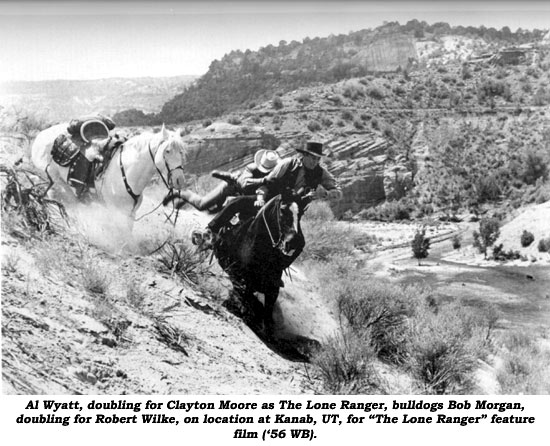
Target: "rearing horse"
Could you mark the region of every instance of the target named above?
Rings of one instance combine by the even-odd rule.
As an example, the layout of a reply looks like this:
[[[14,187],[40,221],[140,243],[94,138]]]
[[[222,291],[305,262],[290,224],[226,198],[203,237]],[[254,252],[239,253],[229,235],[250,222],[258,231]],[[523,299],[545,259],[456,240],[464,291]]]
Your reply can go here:
[[[232,230],[226,231],[214,247],[214,253],[221,267],[227,272],[237,289],[241,288],[244,293],[243,298],[250,303],[254,303],[252,294],[256,291],[264,294],[263,322],[268,334],[273,329],[273,311],[282,283],[282,272],[289,267],[302,251],[305,245],[305,241],[300,225],[300,219],[301,211],[295,197],[278,195],[267,202],[257,215]]]
[[[96,193],[100,201],[109,208],[115,209],[132,220],[143,199],[143,192],[155,173],[159,174],[168,188],[181,189],[185,183],[183,168],[186,156],[186,147],[178,132],[170,132],[163,126],[161,132],[155,134],[147,132],[133,137],[129,139],[113,153],[111,161],[103,173],[95,182]],[[69,167],[63,167],[53,162],[51,152],[54,141],[58,135],[66,131],[67,124],[58,124],[39,133],[32,145],[31,159],[36,168],[47,173],[49,177],[64,193],[64,200],[69,201],[75,201],[75,195],[67,182]],[[105,140],[93,140],[90,147],[86,149],[85,156],[90,160],[99,153],[99,148],[106,144]]]

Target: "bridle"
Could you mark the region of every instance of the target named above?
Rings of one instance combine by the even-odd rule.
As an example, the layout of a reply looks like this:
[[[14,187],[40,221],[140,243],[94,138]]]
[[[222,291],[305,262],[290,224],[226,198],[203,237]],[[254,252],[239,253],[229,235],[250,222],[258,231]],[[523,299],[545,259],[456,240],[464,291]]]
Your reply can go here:
[[[171,169],[163,153],[163,159],[167,172],[167,179],[165,179],[160,170],[156,164],[154,155],[151,148],[151,144],[149,141],[148,150],[156,170],[168,190],[171,192],[173,191],[173,187],[170,185],[172,178],[172,172],[178,169],[183,169],[183,164],[177,166]],[[168,143],[168,141],[163,141],[159,146],[158,151],[161,147],[163,143]]]
[[[272,243],[272,247],[275,248],[282,242],[283,236],[283,235],[280,224],[280,215],[277,216],[277,227],[279,234],[279,238],[276,242],[265,216],[265,205],[264,207],[261,211],[263,221],[268,233]]]
[[[167,178],[165,178],[155,162],[155,156],[151,148],[151,142],[149,142],[148,149],[151,159],[156,170],[165,185],[167,189],[171,192],[173,191],[173,187],[170,185],[172,177],[172,172],[178,169],[183,169],[183,165],[179,165],[173,168],[170,167],[163,153],[163,160],[165,164],[167,172]],[[132,198],[134,201],[133,209],[135,209],[140,199],[141,195],[136,194],[132,189],[127,180],[127,178],[122,160],[122,155],[124,144],[121,144],[119,152],[119,164],[124,185],[127,192]],[[167,143],[169,141],[164,141],[158,146],[157,153],[161,147],[163,143]]]

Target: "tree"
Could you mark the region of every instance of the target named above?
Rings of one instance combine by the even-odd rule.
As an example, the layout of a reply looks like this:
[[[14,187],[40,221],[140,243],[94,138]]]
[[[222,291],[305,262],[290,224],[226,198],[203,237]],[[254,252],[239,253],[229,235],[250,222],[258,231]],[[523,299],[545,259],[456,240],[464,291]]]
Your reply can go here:
[[[423,229],[417,231],[411,243],[411,245],[414,257],[418,260],[418,265],[421,266],[420,260],[428,257],[428,251],[430,247],[430,239],[425,236],[425,228],[421,228]]]
[[[481,218],[479,225],[479,232],[475,231],[473,232],[474,242],[474,246],[477,247],[480,252],[484,254],[484,258],[487,259],[487,249],[494,244],[500,234],[500,228],[499,220],[495,218]]]

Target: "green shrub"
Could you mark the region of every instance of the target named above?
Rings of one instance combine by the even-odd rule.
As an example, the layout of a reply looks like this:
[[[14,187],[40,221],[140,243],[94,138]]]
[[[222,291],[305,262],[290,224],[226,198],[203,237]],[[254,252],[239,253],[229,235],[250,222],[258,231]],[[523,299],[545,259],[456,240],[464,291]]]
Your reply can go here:
[[[462,236],[459,234],[455,234],[452,238],[452,245],[453,249],[460,249],[461,247],[462,240]]]
[[[378,390],[380,385],[380,379],[373,366],[376,355],[376,351],[370,342],[368,336],[361,336],[350,330],[344,330],[342,334],[329,339],[316,353],[311,362],[319,368],[323,385],[323,391],[332,394],[360,394],[371,393]]]
[[[341,115],[342,119],[349,121],[351,121],[352,120],[354,116],[352,112],[349,110],[344,110]]]
[[[538,251],[541,252],[550,252],[550,237],[546,238],[543,238],[539,240],[538,247]]]
[[[355,81],[347,81],[343,88],[343,96],[348,98],[354,100],[360,97],[364,97],[365,93],[365,89],[361,84]]]
[[[482,218],[479,223],[480,232],[474,231],[473,233],[474,241],[473,245],[482,253],[483,253],[485,258],[487,258],[487,250],[498,238],[500,234],[500,224],[498,219],[494,218]]]
[[[425,228],[421,228],[423,229],[417,231],[411,243],[411,247],[413,252],[413,256],[418,260],[418,264],[420,265],[420,260],[428,257],[428,253],[430,246],[430,239],[425,236]]]
[[[534,239],[534,235],[530,232],[526,230],[524,230],[521,236],[521,246],[523,247],[527,247],[533,243]]]
[[[499,261],[516,260],[521,258],[521,254],[517,251],[512,250],[504,251],[502,243],[497,246],[493,247],[493,251],[492,256],[493,259]]]
[[[284,106],[282,99],[278,96],[274,96],[272,100],[272,107],[277,110],[282,109]]]
[[[331,126],[332,124],[332,123],[331,119],[327,117],[323,117],[322,120],[322,124],[327,128]]]
[[[409,347],[407,326],[409,318],[415,314],[422,303],[420,299],[421,294],[416,292],[412,287],[408,289],[376,280],[370,279],[353,278],[352,280],[343,280],[333,288],[334,299],[336,300],[340,314],[344,316],[353,330],[368,335],[380,358],[397,364],[404,363],[409,354]]]
[[[502,365],[497,374],[497,379],[501,387],[501,394],[548,394],[550,391],[550,352],[547,347],[545,348],[541,346],[532,333],[528,333],[524,331],[512,331],[503,336],[502,343]]]
[[[360,217],[371,220],[388,221],[394,221],[409,220],[412,211],[410,203],[405,200],[399,200],[397,201],[387,201],[375,207],[369,208],[359,213]]]
[[[384,94],[382,90],[376,87],[370,87],[367,91],[368,96],[376,100],[380,100],[384,98],[385,95]]]
[[[141,310],[145,299],[147,296],[147,292],[145,286],[135,278],[127,283],[126,294],[126,300],[130,305],[136,309]]]
[[[321,130],[322,128],[321,124],[317,121],[315,120],[311,120],[307,125],[308,130],[312,131],[310,132],[315,132]]]
[[[312,102],[311,94],[306,92],[300,94],[296,97],[296,101],[301,104],[304,104]]]
[[[427,393],[440,394],[462,394],[473,393],[474,385],[473,376],[476,369],[478,359],[484,357],[490,349],[490,339],[491,327],[484,316],[477,316],[471,311],[457,304],[448,304],[428,311],[420,313],[413,323],[411,338],[412,367],[415,374],[425,385]]]
[[[105,269],[98,265],[94,259],[90,259],[85,262],[81,272],[82,283],[85,289],[90,292],[96,294],[105,294],[107,291],[111,280],[111,276]]]

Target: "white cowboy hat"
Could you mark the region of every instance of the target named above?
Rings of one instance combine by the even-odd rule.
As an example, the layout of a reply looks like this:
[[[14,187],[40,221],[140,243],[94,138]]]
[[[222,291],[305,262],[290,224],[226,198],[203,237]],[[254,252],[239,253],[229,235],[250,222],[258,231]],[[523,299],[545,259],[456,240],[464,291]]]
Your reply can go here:
[[[273,150],[260,149],[256,153],[254,157],[254,162],[259,170],[264,173],[268,173],[277,165],[281,158],[277,152]]]
[[[89,143],[93,139],[106,139],[109,135],[109,131],[106,125],[102,121],[98,120],[91,120],[82,124],[80,131],[81,138],[84,142]]]

